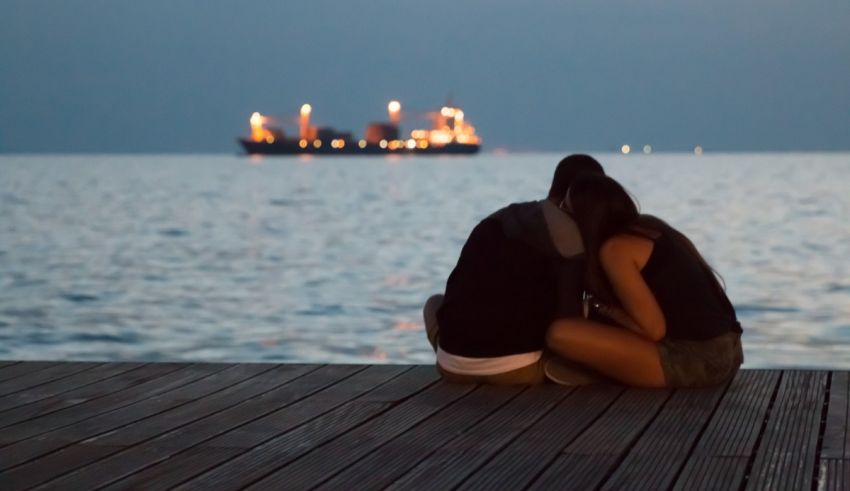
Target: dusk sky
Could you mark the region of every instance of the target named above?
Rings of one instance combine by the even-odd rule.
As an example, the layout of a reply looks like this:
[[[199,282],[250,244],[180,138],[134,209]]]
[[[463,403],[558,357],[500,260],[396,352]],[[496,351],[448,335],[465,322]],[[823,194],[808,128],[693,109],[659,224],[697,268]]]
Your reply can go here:
[[[660,151],[690,150],[698,143],[708,151],[850,150],[850,0],[651,0],[506,2],[502,1],[260,1],[3,0],[0,18],[0,152],[238,152],[236,137],[247,134],[251,111],[273,114],[288,124],[304,101],[312,104],[314,122],[361,135],[367,122],[386,119],[386,103],[393,98],[402,102],[404,130],[428,126],[422,115],[441,106],[450,95],[482,137],[485,149],[598,151],[648,144]]]

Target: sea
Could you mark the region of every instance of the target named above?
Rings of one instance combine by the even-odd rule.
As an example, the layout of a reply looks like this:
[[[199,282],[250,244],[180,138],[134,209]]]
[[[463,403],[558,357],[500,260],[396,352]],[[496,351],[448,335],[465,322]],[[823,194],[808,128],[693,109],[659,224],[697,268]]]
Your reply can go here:
[[[0,360],[201,361],[343,363],[431,363],[435,359],[424,333],[421,306],[428,296],[442,291],[468,234],[478,221],[511,202],[543,199],[561,153],[488,154],[471,157],[254,157],[229,155],[0,155]],[[742,323],[746,368],[850,368],[850,153],[714,153],[692,154],[596,154],[610,175],[627,186],[645,212],[660,216],[688,235],[722,277]]]

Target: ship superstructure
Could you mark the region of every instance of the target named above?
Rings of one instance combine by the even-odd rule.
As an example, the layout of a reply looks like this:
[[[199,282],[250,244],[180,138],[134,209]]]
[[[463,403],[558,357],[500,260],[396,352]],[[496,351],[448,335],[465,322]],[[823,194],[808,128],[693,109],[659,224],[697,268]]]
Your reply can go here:
[[[321,154],[328,155],[341,154],[472,154],[478,152],[481,146],[480,138],[476,135],[474,126],[466,120],[464,112],[454,105],[446,105],[432,115],[433,125],[431,129],[414,129],[406,138],[401,136],[400,126],[401,104],[393,99],[387,106],[389,121],[368,124],[363,139],[353,139],[351,132],[339,132],[329,127],[318,127],[311,123],[312,109],[311,104],[303,104],[300,109],[297,138],[287,136],[282,128],[273,126],[270,118],[258,112],[253,113],[249,120],[251,131],[250,136],[239,140],[248,154]]]

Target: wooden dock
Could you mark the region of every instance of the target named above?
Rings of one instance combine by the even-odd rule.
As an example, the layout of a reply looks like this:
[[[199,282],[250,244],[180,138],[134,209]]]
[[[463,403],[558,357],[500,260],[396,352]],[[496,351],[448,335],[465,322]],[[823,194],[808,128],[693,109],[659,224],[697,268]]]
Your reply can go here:
[[[352,489],[682,489],[787,489],[791,490],[850,489],[850,446],[848,442],[848,371],[742,370],[728,386],[692,390],[644,390],[605,385],[570,388],[558,386],[516,387],[453,385],[440,382],[433,367],[402,365],[316,365],[36,362],[0,362],[0,490],[27,489],[287,489],[347,490]]]

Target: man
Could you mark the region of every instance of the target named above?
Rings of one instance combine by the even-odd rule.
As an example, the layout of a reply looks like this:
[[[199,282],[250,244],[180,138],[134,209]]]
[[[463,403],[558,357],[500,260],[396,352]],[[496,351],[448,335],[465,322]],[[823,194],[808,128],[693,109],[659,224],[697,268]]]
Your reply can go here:
[[[559,207],[573,179],[581,173],[604,173],[601,165],[590,156],[575,154],[562,159],[556,168],[548,195],[544,200],[512,204],[488,216],[473,229],[447,282],[445,295],[435,295],[427,300],[424,310],[425,323],[429,339],[437,354],[437,368],[446,380],[460,383],[535,384],[544,382],[546,361],[544,355],[546,329],[555,318],[582,316],[581,298],[584,270],[583,247],[577,225]]]

